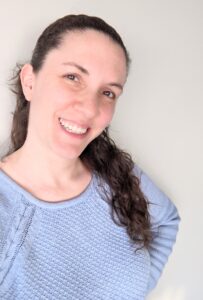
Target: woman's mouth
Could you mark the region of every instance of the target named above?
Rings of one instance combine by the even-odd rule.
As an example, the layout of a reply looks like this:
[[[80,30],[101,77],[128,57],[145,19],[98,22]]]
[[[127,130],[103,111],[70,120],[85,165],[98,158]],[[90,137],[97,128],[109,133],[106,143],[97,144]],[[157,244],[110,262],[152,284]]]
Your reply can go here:
[[[78,137],[80,136],[84,136],[87,132],[89,128],[78,127],[78,126],[65,120],[61,118],[59,118],[59,122],[61,126],[66,132],[75,136],[77,135]]]

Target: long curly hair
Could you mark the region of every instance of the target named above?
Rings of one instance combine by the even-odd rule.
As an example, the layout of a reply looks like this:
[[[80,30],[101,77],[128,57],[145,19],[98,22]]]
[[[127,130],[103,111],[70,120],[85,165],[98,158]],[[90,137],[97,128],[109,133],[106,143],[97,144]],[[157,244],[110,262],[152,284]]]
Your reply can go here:
[[[114,222],[119,226],[125,227],[132,243],[141,247],[148,247],[151,241],[150,218],[148,210],[149,203],[140,188],[140,179],[135,174],[134,170],[135,164],[132,159],[130,154],[120,149],[109,136],[109,127],[106,127],[104,131],[89,144],[80,155],[80,159],[89,170],[94,172],[103,180],[107,183],[110,189],[111,193],[107,194],[105,189],[105,196],[109,203],[111,208],[111,216]],[[33,67],[33,71],[36,73],[41,69],[48,53],[52,49],[59,47],[65,34],[74,30],[80,30],[93,29],[104,33],[122,48],[125,54],[127,70],[129,70],[130,58],[125,46],[121,38],[114,28],[109,25],[103,20],[97,17],[80,14],[81,15],[67,15],[57,20],[48,26],[42,33],[38,39],[32,55],[30,63]],[[4,157],[19,149],[25,142],[27,134],[30,102],[26,100],[21,85],[20,74],[22,65],[17,64],[14,77],[12,79],[12,86],[11,90],[15,93],[17,102],[13,116],[10,139],[10,147]],[[117,220],[115,218],[116,214]]]

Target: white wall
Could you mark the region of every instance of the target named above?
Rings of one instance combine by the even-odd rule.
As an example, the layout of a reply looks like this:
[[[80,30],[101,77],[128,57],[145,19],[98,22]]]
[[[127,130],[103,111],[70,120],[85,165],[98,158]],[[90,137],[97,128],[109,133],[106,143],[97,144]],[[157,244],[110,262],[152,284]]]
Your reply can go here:
[[[11,123],[11,112],[14,107],[14,98],[8,90],[6,83],[16,62],[23,62],[29,59],[37,37],[48,24],[57,18],[70,13],[85,13],[102,17],[119,31],[125,42],[133,60],[129,77],[124,94],[120,99],[112,125],[112,135],[120,146],[131,153],[134,158],[151,177],[173,200],[179,209],[182,220],[177,243],[155,291],[149,296],[149,300],[203,300],[202,276],[203,262],[202,258],[203,248],[202,236],[203,220],[202,216],[203,184],[203,83],[203,33],[203,1],[193,0],[133,0],[114,1],[66,0],[37,0],[33,1],[23,0],[14,1],[8,0],[0,0],[0,34],[1,38],[0,73],[0,85],[1,103],[0,118],[1,122],[0,131],[0,144],[6,145]]]

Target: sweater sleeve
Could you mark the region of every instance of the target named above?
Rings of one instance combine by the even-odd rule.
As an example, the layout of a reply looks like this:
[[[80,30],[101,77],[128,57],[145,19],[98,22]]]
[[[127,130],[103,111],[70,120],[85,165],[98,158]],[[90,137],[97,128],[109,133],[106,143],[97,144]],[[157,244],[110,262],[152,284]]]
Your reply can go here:
[[[140,187],[142,191],[147,198],[149,202],[149,211],[150,215],[151,227],[153,239],[149,247],[149,253],[151,262],[150,277],[148,287],[148,292],[153,289],[156,285],[160,277],[164,267],[168,260],[168,258],[172,251],[173,246],[176,240],[176,237],[178,230],[180,218],[176,207],[174,204],[154,183],[140,168],[136,166],[135,170],[137,174],[140,179]]]

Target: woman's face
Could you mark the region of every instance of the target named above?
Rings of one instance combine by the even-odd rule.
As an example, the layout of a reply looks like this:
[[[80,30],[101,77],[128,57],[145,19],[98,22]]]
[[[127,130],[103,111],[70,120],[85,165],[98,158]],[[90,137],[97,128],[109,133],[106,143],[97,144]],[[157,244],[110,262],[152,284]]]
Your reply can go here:
[[[27,138],[32,140],[33,144],[39,142],[59,155],[65,158],[75,158],[79,156],[89,143],[99,135],[111,122],[114,112],[117,100],[121,93],[127,76],[126,61],[123,49],[104,34],[93,30],[87,30],[82,32],[78,31],[73,31],[65,35],[62,44],[56,49],[51,50],[47,55],[43,65],[38,73],[33,73],[31,65],[25,65],[21,75],[21,81],[26,99],[31,102],[30,107],[28,134]],[[69,128],[67,132],[61,123],[60,120]],[[77,131],[77,133],[69,132],[70,130]]]

